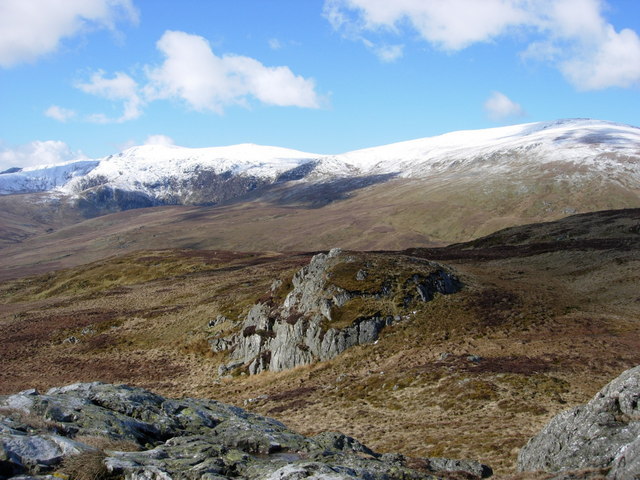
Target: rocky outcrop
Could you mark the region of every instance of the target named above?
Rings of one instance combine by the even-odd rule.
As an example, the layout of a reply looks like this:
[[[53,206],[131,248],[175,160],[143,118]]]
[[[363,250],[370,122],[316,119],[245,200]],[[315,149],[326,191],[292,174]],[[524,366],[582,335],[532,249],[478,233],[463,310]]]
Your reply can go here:
[[[540,470],[554,472],[560,471],[592,469],[603,469],[608,471],[607,478],[623,480],[640,478],[640,365],[625,372],[605,387],[587,404],[559,414],[535,437],[531,439],[519,454],[518,463],[520,471],[533,471]]]
[[[230,362],[220,367],[219,373],[223,375],[241,367],[252,375],[266,370],[279,371],[314,362],[331,359],[351,347],[376,341],[383,328],[413,315],[417,304],[430,301],[438,294],[446,295],[459,291],[462,284],[449,269],[439,264],[417,259],[405,259],[405,263],[399,265],[384,257],[343,252],[339,249],[333,249],[327,254],[316,254],[309,264],[297,272],[292,278],[289,291],[284,296],[282,281],[275,282],[268,298],[255,304],[242,323],[241,331],[234,335],[213,338],[210,343],[213,352],[230,351]]]
[[[424,479],[445,477],[456,471],[465,478],[477,478],[491,474],[489,468],[477,462],[405,457],[397,454],[378,454],[356,440],[339,433],[328,432],[309,438],[291,431],[278,421],[252,414],[236,407],[210,400],[168,399],[139,388],[98,383],[87,383],[51,389],[43,395],[33,390],[0,398],[0,479],[34,476],[38,478],[70,478],[67,459],[97,454],[102,472],[97,478],[119,478],[129,480],[216,479],[283,479],[320,478],[343,479]],[[133,451],[125,451],[96,447],[96,438],[118,441],[127,441]]]

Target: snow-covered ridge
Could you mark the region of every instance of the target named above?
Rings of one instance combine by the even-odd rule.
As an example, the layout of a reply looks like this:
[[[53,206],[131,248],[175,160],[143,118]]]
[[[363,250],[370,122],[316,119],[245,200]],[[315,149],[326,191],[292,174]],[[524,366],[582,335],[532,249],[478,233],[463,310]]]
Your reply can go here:
[[[364,171],[380,173],[396,172],[403,176],[419,176],[435,169],[442,170],[455,166],[459,168],[470,162],[497,154],[527,150],[537,162],[566,161],[589,161],[600,153],[609,152],[636,154],[640,153],[640,128],[609,122],[587,119],[570,119],[551,122],[541,122],[478,130],[458,131],[436,136],[354,151],[339,156],[342,160]],[[487,162],[489,166],[498,167]]]
[[[184,181],[203,171],[221,174],[242,175],[274,180],[279,176],[300,166],[317,160],[322,156],[290,149],[249,144],[231,146],[202,148],[189,148],[176,146],[152,145],[133,147],[118,154],[103,158],[88,177],[105,179],[109,185],[124,190],[149,192],[154,186],[163,184],[170,180],[174,182]],[[78,178],[65,185],[63,191],[70,193],[79,192],[84,179]]]
[[[8,173],[0,175],[0,195],[16,193],[41,192],[55,190],[63,187],[75,179],[84,177],[98,166],[100,162],[99,160],[79,160],[64,163],[59,165],[32,167],[26,168],[14,173]]]
[[[458,170],[466,168],[482,168],[496,173],[519,166],[517,162],[538,163],[564,161],[610,172],[617,167],[616,160],[602,160],[602,154],[623,154],[637,158],[640,154],[640,128],[592,119],[571,119],[478,130],[461,131],[334,155],[322,155],[283,148],[245,144],[222,147],[194,148],[160,145],[138,146],[98,160],[83,160],[62,165],[32,168],[0,175],[0,194],[50,191],[55,190],[68,195],[78,194],[86,188],[101,185],[126,191],[139,192],[157,199],[176,194],[175,188],[183,189],[176,193],[184,198],[190,194],[187,190],[202,187],[202,181],[211,181],[211,174],[236,178],[255,178],[267,183],[292,178],[307,181],[391,173],[403,177],[426,177],[436,172]],[[640,164],[624,165],[640,178]],[[204,180],[195,180],[204,173],[210,174]]]

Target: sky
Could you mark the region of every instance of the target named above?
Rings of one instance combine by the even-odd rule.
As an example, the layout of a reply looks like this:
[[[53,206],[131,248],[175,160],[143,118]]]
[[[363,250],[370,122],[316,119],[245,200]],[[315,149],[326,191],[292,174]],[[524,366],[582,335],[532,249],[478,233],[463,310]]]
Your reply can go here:
[[[106,156],[140,144],[175,144],[192,148],[247,143],[281,146],[319,154],[332,154],[455,131],[582,116],[640,126],[640,0],[69,0],[0,0],[0,170]]]

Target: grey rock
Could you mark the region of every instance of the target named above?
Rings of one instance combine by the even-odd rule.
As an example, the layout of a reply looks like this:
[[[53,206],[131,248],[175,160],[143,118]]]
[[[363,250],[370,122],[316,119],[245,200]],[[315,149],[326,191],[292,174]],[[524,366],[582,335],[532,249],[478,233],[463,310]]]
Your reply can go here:
[[[97,333],[97,331],[95,327],[93,326],[89,326],[84,328],[83,328],[81,332],[82,335],[93,335]]]
[[[359,453],[363,453],[375,457],[381,457],[379,455],[357,440],[351,437],[345,435],[339,432],[324,432],[315,436],[311,439],[320,449],[332,451],[336,450],[344,452]]]
[[[273,292],[277,291],[282,285],[283,284],[282,280],[278,279],[273,281],[270,287],[270,291]]]
[[[217,315],[215,319],[209,320],[208,325],[210,327],[214,327],[227,321],[228,319],[226,316],[222,315]]]
[[[209,340],[209,344],[211,349],[214,353],[225,351],[232,347],[234,343],[234,339],[233,335],[228,337],[224,337],[216,338]]]
[[[331,324],[334,314],[355,298],[380,299],[390,297],[398,287],[409,293],[404,297],[405,306],[411,306],[417,301],[425,302],[433,299],[436,293],[445,294],[455,293],[461,288],[461,284],[454,275],[440,265],[428,263],[431,273],[410,275],[404,287],[383,285],[378,292],[347,291],[331,282],[331,269],[342,263],[355,262],[355,257],[344,255],[340,249],[331,249],[328,254],[316,254],[308,265],[296,272],[292,279],[293,288],[286,296],[281,305],[274,306],[273,302],[258,303],[251,308],[242,324],[240,332],[231,336],[209,340],[213,352],[230,351],[229,359],[232,365],[243,364],[249,374],[256,374],[266,370],[281,371],[317,361],[329,360],[351,347],[375,342],[383,328],[401,320],[401,316],[382,316],[378,314],[358,318],[349,325],[333,328]],[[225,365],[219,369],[219,375],[226,375],[230,369]],[[363,280],[369,275],[361,270],[356,275]]]
[[[471,460],[456,460],[444,458],[429,458],[429,469],[435,473],[456,472],[462,472],[477,478],[489,478],[493,473],[491,468],[477,461]]]
[[[218,375],[221,376],[227,375],[230,372],[244,365],[244,362],[240,361],[236,361],[225,365],[220,365],[218,368]]]
[[[355,439],[339,433],[329,432],[308,438],[292,431],[278,421],[253,414],[239,408],[210,400],[185,399],[171,400],[139,388],[98,383],[86,383],[51,389],[44,394],[18,394],[8,397],[0,397],[0,423],[12,423],[8,404],[19,404],[32,416],[56,423],[59,433],[52,433],[43,427],[36,431],[20,431],[19,421],[11,431],[0,431],[0,478],[46,478],[50,474],[64,474],[64,458],[96,449],[81,442],[88,435],[130,440],[139,447],[139,451],[103,451],[105,468],[114,475],[127,480],[229,479],[242,478],[247,480],[308,478],[388,480],[441,478],[436,471],[411,468],[409,460],[402,455],[378,454]],[[444,467],[466,465],[464,461],[419,459],[416,464],[427,465],[439,462],[443,464],[442,472],[449,471]],[[18,401],[18,397],[29,397],[30,402]]]
[[[518,468],[522,471],[531,471],[542,470],[551,472],[584,469],[610,469],[608,478],[625,479],[640,478],[640,365],[627,371],[606,386],[590,400],[587,404],[562,413],[553,418],[536,437],[532,438],[521,450],[518,459]]]
[[[3,432],[0,436],[0,471],[6,470],[12,473],[38,473],[61,462],[65,456],[77,454],[92,448],[61,436],[49,434],[40,435],[12,434]]]

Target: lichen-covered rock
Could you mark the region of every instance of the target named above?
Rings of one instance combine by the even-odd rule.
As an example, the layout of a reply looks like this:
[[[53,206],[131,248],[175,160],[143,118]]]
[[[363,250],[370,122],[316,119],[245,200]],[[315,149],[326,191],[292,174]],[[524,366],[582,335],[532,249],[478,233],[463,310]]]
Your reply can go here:
[[[408,459],[401,455],[380,455],[354,439],[339,433],[325,433],[309,438],[291,431],[278,421],[252,414],[241,409],[215,401],[189,399],[171,400],[139,388],[98,383],[87,383],[52,389],[43,394],[32,391],[0,398],[0,424],[5,426],[0,432],[0,479],[21,478],[65,478],[65,458],[87,452],[95,453],[98,448],[84,443],[89,438],[127,439],[138,447],[139,451],[114,451],[106,448],[100,452],[105,473],[127,480],[158,480],[199,479],[218,480],[240,478],[249,480],[314,478],[339,479],[399,480],[440,478],[447,471],[431,468],[439,459]],[[461,469],[470,478],[481,478],[483,469]],[[444,460],[454,465],[467,465],[458,461]]]
[[[640,478],[640,365],[627,371],[606,386],[587,404],[562,413],[553,418],[548,425],[521,450],[518,461],[520,471],[533,471],[540,470],[552,472],[585,469],[609,469],[608,478],[624,480]]]
[[[52,466],[60,462],[66,456],[79,454],[92,448],[61,436],[52,434],[36,435],[28,435],[21,432],[15,434],[7,433],[0,434],[0,475],[4,472],[14,473],[37,472],[45,471]]]
[[[328,254],[316,254],[308,265],[299,270],[291,280],[292,287],[283,298],[276,295],[283,282],[274,282],[270,291],[270,298],[253,306],[242,323],[241,331],[235,335],[214,338],[210,340],[211,349],[215,352],[230,350],[229,363],[219,369],[221,374],[226,374],[241,363],[248,374],[255,374],[266,370],[280,371],[313,362],[331,359],[351,347],[376,341],[382,329],[404,318],[409,318],[417,304],[433,300],[436,294],[450,294],[459,291],[462,284],[448,268],[432,262],[407,257],[400,266],[381,255],[371,262],[372,255],[346,253],[334,248]]]

